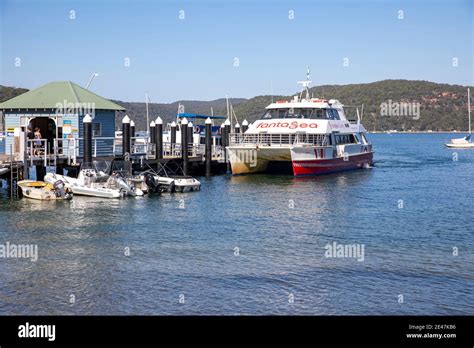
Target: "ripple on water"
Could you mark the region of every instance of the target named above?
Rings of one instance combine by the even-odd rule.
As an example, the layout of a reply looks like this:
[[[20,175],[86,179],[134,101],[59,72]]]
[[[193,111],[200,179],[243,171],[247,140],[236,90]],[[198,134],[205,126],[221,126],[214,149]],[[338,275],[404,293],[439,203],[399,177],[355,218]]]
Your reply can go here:
[[[452,152],[443,147],[446,135],[372,135],[376,151],[376,166],[371,169],[311,178],[294,178],[290,176],[220,176],[202,180],[202,191],[198,193],[112,200],[75,197],[71,202],[37,202],[24,199],[11,202],[4,198],[0,198],[0,241],[38,244],[39,261],[4,259],[0,268],[0,314],[331,314],[428,314],[474,314],[474,236],[472,232],[473,186],[474,152],[459,152],[459,161],[453,161]],[[325,258],[325,246],[333,242],[364,244],[364,262],[353,259]],[[403,294],[405,303],[398,304],[398,294]],[[180,294],[186,296],[184,305],[178,301]],[[71,294],[75,296],[75,305],[70,303]],[[453,247],[458,248],[458,256],[453,255]]]

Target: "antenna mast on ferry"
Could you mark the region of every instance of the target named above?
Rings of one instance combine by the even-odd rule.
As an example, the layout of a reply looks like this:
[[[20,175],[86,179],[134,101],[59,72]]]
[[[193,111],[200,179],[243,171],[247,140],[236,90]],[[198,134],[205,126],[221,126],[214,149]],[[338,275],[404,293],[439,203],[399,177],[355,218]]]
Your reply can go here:
[[[298,83],[302,85],[302,90],[300,94],[300,99],[302,99],[303,92],[306,91],[306,99],[310,99],[309,86],[312,82],[310,79],[310,68],[308,67],[305,81],[298,81]]]

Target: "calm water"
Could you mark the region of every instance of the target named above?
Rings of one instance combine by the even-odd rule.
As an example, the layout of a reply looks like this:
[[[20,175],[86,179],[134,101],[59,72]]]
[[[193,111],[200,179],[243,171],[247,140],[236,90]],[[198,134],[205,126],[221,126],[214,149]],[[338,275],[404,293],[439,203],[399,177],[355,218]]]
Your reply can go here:
[[[40,202],[23,199],[10,203],[5,192],[0,200],[0,242],[38,244],[38,262],[22,259],[0,259],[0,314],[350,314],[474,314],[474,150],[457,150],[458,161],[453,161],[453,151],[442,147],[453,134],[389,135],[370,135],[376,147],[376,168],[299,180],[292,177],[259,175],[242,177],[220,176],[208,180],[202,178],[202,191],[198,193],[112,200],[75,197],[71,202]],[[325,258],[325,245],[332,242],[364,244],[365,258],[361,263],[352,258]],[[69,303],[71,293],[76,297],[75,305]],[[458,247],[459,255],[453,257],[453,247]],[[124,256],[124,248],[130,248],[130,256]],[[184,303],[179,303],[180,295],[184,295]],[[400,293],[404,301],[398,304]],[[398,207],[403,199],[403,210]]]

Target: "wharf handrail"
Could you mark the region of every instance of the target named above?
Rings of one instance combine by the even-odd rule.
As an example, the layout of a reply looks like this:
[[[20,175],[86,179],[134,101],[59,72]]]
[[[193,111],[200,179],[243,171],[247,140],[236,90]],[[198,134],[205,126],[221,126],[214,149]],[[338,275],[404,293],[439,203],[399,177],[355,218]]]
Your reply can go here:
[[[27,151],[30,161],[30,166],[34,166],[34,160],[37,159],[44,161],[44,165],[46,168],[47,164],[48,152],[48,140],[46,139],[26,139],[28,152]]]
[[[66,157],[69,164],[76,164],[81,151],[84,139],[83,137],[73,137],[69,138],[57,138],[53,140],[53,149],[51,155],[49,152],[47,139],[29,139],[27,144],[29,160],[33,163],[33,160],[37,159],[36,152],[41,151],[41,160],[44,156],[45,165],[47,162],[48,155],[54,156],[54,161],[56,166],[57,159]],[[116,155],[117,150],[121,151],[121,138],[109,137],[92,137],[92,151],[93,157],[97,157],[101,151],[100,155],[106,156],[110,155],[112,156]],[[141,136],[139,137],[131,137],[131,155],[144,155],[148,158],[156,158],[156,144],[150,143],[148,137]],[[180,143],[163,142],[163,156],[170,157],[182,157],[182,147]],[[205,145],[201,144],[189,143],[187,147],[188,152],[188,156],[193,157],[205,156]],[[220,145],[211,145],[212,157],[218,157],[223,156],[223,147]],[[100,145],[104,145],[104,142],[113,142],[106,144],[108,148],[112,145],[111,149],[104,150],[100,149]],[[37,141],[41,141],[41,146],[35,146]]]

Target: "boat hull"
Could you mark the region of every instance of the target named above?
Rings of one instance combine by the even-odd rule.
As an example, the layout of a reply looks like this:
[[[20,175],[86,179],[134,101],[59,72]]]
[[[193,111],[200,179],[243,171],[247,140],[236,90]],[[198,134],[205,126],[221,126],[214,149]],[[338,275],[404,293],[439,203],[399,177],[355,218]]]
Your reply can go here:
[[[343,157],[323,159],[301,160],[293,160],[292,164],[293,168],[293,172],[295,176],[319,175],[332,173],[369,167],[373,162],[373,152],[367,152],[365,153],[355,154]]]
[[[73,197],[68,193],[62,196],[56,193],[54,189],[53,190],[53,185],[48,183],[30,180],[24,180],[19,182],[18,181],[18,185],[21,189],[23,196],[31,199],[40,200],[60,200],[69,199]]]
[[[267,173],[292,174],[291,157],[290,147],[273,148],[267,147],[233,146],[227,148],[228,159],[231,165],[232,174],[234,175],[258,173]]]
[[[463,149],[469,148],[473,148],[474,150],[474,143],[448,143],[444,145],[449,148],[465,148]]]
[[[122,197],[122,196],[118,190],[102,188],[92,188],[75,184],[73,185],[72,186],[72,192],[76,195],[81,195],[95,197],[112,199],[113,198],[118,198]]]
[[[315,148],[309,147],[283,147],[279,148],[271,147],[228,147],[229,159],[233,175],[259,173],[267,173],[292,174],[296,176],[311,175],[317,175],[349,170],[370,166],[373,161],[373,153],[370,146],[358,145],[352,148],[359,153],[351,153],[345,157],[341,156],[332,159],[333,149],[330,147],[317,149],[324,158],[316,158],[315,153]],[[300,160],[294,158],[306,158]],[[253,150],[254,155],[250,154]],[[360,151],[367,151],[360,153]]]

